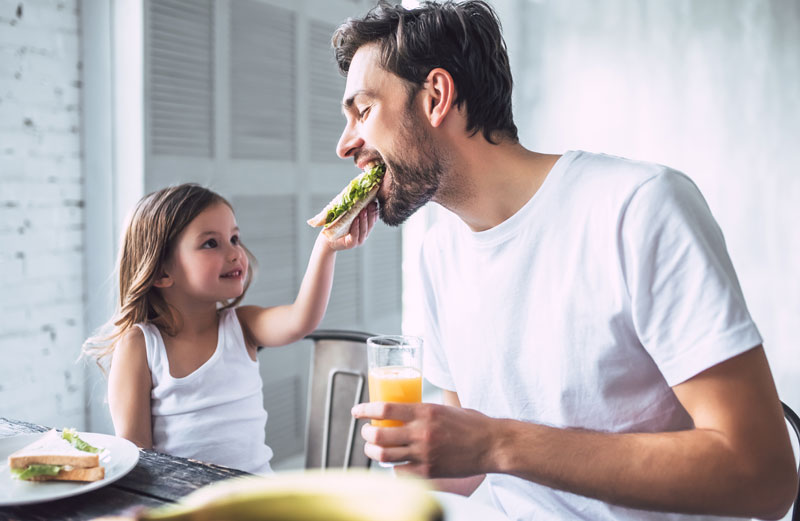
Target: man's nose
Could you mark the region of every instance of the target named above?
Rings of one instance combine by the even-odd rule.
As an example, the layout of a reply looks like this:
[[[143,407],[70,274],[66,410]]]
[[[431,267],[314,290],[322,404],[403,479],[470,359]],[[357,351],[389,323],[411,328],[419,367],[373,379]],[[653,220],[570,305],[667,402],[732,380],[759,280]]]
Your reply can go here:
[[[343,159],[353,156],[357,150],[364,145],[364,141],[355,130],[353,125],[348,124],[343,131],[338,142],[336,150],[338,156]]]

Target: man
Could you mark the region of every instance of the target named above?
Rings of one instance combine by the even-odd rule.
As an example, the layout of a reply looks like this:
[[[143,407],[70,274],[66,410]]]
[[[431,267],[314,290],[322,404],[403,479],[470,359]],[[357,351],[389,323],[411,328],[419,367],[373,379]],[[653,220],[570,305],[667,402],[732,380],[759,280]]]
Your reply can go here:
[[[412,11],[382,3],[361,19],[349,19],[332,38],[340,69],[348,76],[342,105],[347,122],[336,151],[343,158],[353,158],[359,167],[375,159],[388,166],[379,194],[381,219],[396,226],[428,201],[436,201],[460,218],[458,230],[433,229],[424,241],[421,262],[427,324],[425,377],[444,390],[444,405],[371,403],[354,407],[355,417],[402,420],[404,427],[363,427],[367,455],[379,461],[409,461],[401,470],[438,480],[440,487],[468,495],[486,478],[496,505],[512,519],[703,519],[710,514],[778,519],[787,511],[797,490],[797,475],[779,401],[758,332],[749,316],[720,232],[696,186],[684,175],[662,166],[582,152],[553,156],[531,152],[519,144],[511,110],[512,79],[497,17],[485,2],[426,4]]]

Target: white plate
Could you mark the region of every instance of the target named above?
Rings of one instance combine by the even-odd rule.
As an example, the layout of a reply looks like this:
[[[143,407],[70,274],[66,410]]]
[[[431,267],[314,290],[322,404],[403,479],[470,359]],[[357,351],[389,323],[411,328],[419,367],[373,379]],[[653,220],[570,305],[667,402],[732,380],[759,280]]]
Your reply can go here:
[[[105,479],[93,482],[74,482],[58,481],[30,482],[12,478],[7,460],[10,454],[40,438],[45,433],[27,434],[0,439],[0,506],[20,505],[48,501],[73,496],[103,487],[121,478],[134,468],[139,458],[139,449],[132,443],[125,439],[105,434],[78,432],[79,436],[88,443],[96,447],[105,449],[100,455],[100,463],[105,469]]]
[[[507,517],[501,512],[493,507],[475,498],[470,498],[455,494],[437,491],[432,493],[439,501],[442,506],[444,513],[444,521],[509,521]]]

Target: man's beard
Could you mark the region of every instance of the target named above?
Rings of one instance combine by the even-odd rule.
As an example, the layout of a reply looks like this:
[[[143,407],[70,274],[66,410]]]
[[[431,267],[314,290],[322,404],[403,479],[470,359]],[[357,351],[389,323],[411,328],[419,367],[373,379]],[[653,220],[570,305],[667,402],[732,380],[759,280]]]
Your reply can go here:
[[[420,208],[430,201],[438,190],[443,173],[442,155],[432,141],[426,127],[415,120],[412,110],[408,110],[404,119],[401,132],[395,150],[407,151],[409,159],[391,159],[387,156],[382,157],[392,174],[390,186],[388,186],[388,195],[384,198],[379,197],[380,206],[379,213],[381,219],[386,225],[397,226],[401,224]]]

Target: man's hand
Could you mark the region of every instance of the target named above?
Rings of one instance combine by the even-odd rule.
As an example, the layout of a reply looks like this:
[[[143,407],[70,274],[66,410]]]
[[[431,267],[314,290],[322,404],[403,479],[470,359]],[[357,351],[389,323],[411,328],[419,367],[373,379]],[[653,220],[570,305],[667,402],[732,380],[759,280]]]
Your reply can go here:
[[[401,420],[405,424],[400,427],[376,427],[366,423],[360,432],[366,441],[365,452],[372,459],[383,462],[408,461],[408,464],[396,467],[398,471],[412,473],[426,478],[471,476],[491,471],[488,461],[489,450],[493,441],[490,433],[492,419],[474,410],[428,403],[416,404],[375,402],[359,404],[352,409],[353,416],[357,418]]]
[[[378,211],[376,202],[372,202],[364,209],[359,214],[353,221],[348,234],[333,241],[328,242],[331,249],[335,251],[345,250],[354,248],[363,244],[374,226],[377,219]]]

